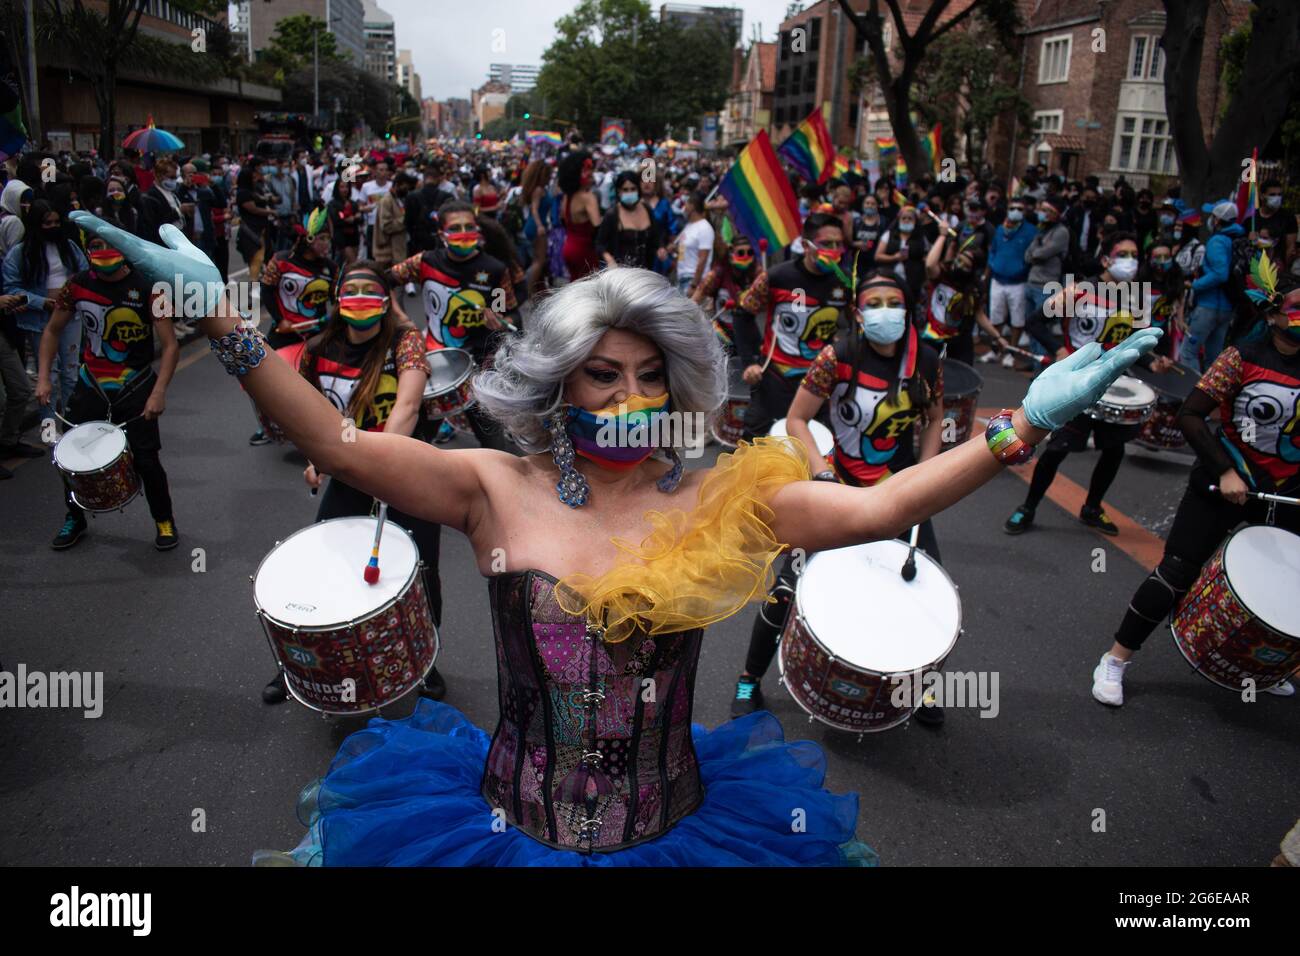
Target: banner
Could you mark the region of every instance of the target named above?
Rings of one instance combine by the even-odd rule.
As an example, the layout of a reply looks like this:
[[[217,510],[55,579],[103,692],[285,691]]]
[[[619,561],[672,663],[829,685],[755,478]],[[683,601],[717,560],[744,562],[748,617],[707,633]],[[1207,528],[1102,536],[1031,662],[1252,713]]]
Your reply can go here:
[[[616,146],[626,141],[626,120],[621,118],[607,117],[602,119],[600,141],[601,145],[612,145]]]

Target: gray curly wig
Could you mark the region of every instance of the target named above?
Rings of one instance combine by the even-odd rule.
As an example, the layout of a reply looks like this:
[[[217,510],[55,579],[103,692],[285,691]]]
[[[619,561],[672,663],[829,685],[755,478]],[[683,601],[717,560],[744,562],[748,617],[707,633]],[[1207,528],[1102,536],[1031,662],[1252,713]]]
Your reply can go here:
[[[550,437],[544,423],[562,404],[563,382],[581,365],[607,330],[622,329],[648,337],[663,352],[673,412],[703,414],[709,423],[727,397],[726,356],[708,319],[700,307],[678,292],[667,279],[649,270],[615,266],[590,275],[546,296],[520,335],[506,336],[495,354],[494,367],[478,373],[473,381],[473,391],[481,406],[525,452],[538,453],[550,448]]]

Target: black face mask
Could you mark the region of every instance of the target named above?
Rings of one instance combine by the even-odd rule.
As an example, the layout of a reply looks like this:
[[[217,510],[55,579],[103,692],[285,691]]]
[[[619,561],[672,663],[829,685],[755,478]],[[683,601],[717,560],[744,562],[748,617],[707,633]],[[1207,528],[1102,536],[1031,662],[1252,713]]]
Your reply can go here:
[[[42,226],[41,231],[43,238],[48,242],[55,242],[63,237],[63,230],[61,226],[47,227],[49,226]]]

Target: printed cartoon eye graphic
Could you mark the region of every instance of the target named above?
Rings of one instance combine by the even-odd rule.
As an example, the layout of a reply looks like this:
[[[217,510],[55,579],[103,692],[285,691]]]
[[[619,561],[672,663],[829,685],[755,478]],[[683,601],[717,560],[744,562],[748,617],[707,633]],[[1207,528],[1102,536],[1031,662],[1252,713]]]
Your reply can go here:
[[[290,315],[301,314],[299,301],[311,278],[301,274],[291,272],[282,274],[278,287],[279,300],[282,311]]]
[[[783,311],[777,313],[777,317],[780,328],[784,331],[793,333],[797,332],[802,320],[802,316],[792,311]]]
[[[1273,425],[1283,418],[1284,412],[1282,402],[1279,396],[1268,394],[1258,394],[1251,397],[1247,402],[1246,413],[1257,425]]]
[[[426,282],[423,289],[425,302],[426,314],[431,320],[442,316],[445,305],[445,297],[444,290],[434,282]]]
[[[843,399],[835,405],[836,417],[850,427],[856,427],[862,419],[862,410],[856,401],[849,399]]]

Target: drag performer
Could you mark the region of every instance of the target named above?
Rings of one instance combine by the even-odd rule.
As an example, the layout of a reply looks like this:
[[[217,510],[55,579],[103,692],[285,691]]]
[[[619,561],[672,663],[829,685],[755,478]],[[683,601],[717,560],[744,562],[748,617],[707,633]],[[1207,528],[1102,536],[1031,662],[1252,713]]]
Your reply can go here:
[[[804,220],[802,255],[761,272],[740,297],[733,322],[737,351],[744,365],[744,379],[751,387],[751,396],[744,420],[744,439],[766,434],[775,421],[785,415],[804,375],[819,353],[846,326],[845,312],[850,307],[851,284],[838,264],[846,248],[842,221],[834,215],[814,212]],[[756,315],[767,317],[761,350],[758,345]]]
[[[961,242],[945,229],[940,231],[926,258],[926,270],[929,281],[923,338],[937,349],[943,349],[945,357],[971,366],[974,362],[973,330],[976,323],[1002,349],[1010,344],[998,331],[985,313],[983,276],[988,251],[982,243],[983,232],[974,232]]]
[[[328,227],[329,215],[327,210],[317,209],[308,217],[306,226],[295,225],[296,236],[291,249],[276,254],[262,264],[260,277],[260,301],[270,320],[267,342],[276,349],[303,342],[307,336],[319,331],[326,319],[330,287],[336,275],[335,263],[330,259],[331,236]],[[259,423],[259,428],[249,439],[249,444],[256,446],[270,443],[272,439]]]
[[[1117,231],[1106,238],[1100,249],[1103,270],[1100,276],[1078,286],[1067,286],[1046,302],[1042,311],[1027,318],[1027,331],[1060,362],[1086,344],[1097,343],[1110,350],[1133,333],[1134,316],[1128,304],[1140,257],[1134,235]],[[1141,425],[1116,424],[1092,418],[1085,411],[1054,433],[1033,472],[1025,502],[1004,523],[1006,534],[1020,535],[1032,526],[1037,506],[1048,491],[1061,463],[1072,452],[1085,450],[1090,432],[1100,455],[1092,473],[1086,500],[1079,513],[1079,521],[1108,535],[1118,535],[1118,529],[1102,508],[1104,497],[1113,482],[1125,457],[1125,444],[1140,432]],[[1173,362],[1161,354],[1144,363],[1154,372],[1163,372],[1173,367]],[[1059,342],[1049,328],[1047,315],[1060,314],[1065,339]]]
[[[1219,355],[1181,407],[1178,422],[1198,456],[1168,535],[1162,560],[1137,589],[1115,635],[1115,642],[1093,671],[1093,696],[1103,704],[1122,706],[1124,671],[1153,629],[1175,608],[1229,532],[1243,522],[1250,525],[1267,523],[1268,503],[1246,496],[1249,490],[1300,497],[1300,280],[1291,274],[1277,275],[1266,254],[1254,259],[1248,292],[1261,319],[1253,333]],[[1300,509],[1282,507],[1274,515],[1275,525],[1300,534]],[[1283,696],[1295,694],[1292,683],[1286,681],[1267,689]],[[1216,435],[1206,420],[1217,408],[1220,412]]]
[[[339,411],[283,362],[268,359],[258,331],[218,297],[203,322],[218,358],[316,466],[400,510],[465,533],[490,584],[501,712],[491,737],[449,705],[421,699],[412,718],[375,721],[345,742],[326,777],[309,790],[310,829],[291,859],[328,865],[828,865],[874,861],[874,853],[854,839],[858,798],[824,791],[825,756],[813,742],[786,743],[776,718],[762,711],[709,731],[691,726],[692,692],[705,626],[735,613],[770,586],[770,566],[784,548],[829,549],[893,536],[974,491],[1089,404],[1160,335],[1145,330],[1103,357],[1095,345],[1048,370],[1034,382],[1022,408],[996,417],[988,433],[870,489],[809,480],[806,456],[788,438],[746,443],[713,466],[684,472],[678,450],[691,430],[670,427],[675,416],[715,414],[726,392],[724,353],[702,312],[660,275],[618,267],[564,287],[544,302],[522,335],[504,340],[493,368],[476,379],[476,398],[529,455],[521,458],[490,449],[445,450],[398,435],[363,431],[341,443]],[[177,230],[163,229],[166,248],[131,239],[87,214],[76,213],[78,226],[121,243],[151,274],[208,277],[217,271]]]
[[[868,273],[857,293],[856,327],[825,346],[804,378],[788,412],[788,434],[802,441],[815,480],[836,481],[859,487],[874,486],[916,462],[913,439],[916,423],[921,424],[919,461],[926,461],[939,453],[942,441],[943,403],[942,365],[936,350],[919,339],[915,326],[907,318],[910,314],[903,282],[892,271]],[[778,571],[776,585],[769,593],[769,602],[757,610],[743,674],[738,679],[731,710],[734,718],[763,708],[761,681],[775,654],[798,579],[792,556],[787,555]],[[808,424],[829,403],[831,427],[835,442],[831,467],[819,453]],[[928,519],[919,524],[918,546],[937,562],[941,559],[932,523]],[[941,723],[942,709],[927,703],[916,714],[921,723]]]
[[[455,200],[444,203],[439,210],[439,233],[442,243],[437,249],[417,254],[392,267],[386,276],[394,286],[412,282],[420,285],[426,316],[425,350],[457,348],[468,351],[479,368],[489,366],[499,335],[510,323],[518,325],[518,312],[508,265],[482,251],[483,235],[471,205]],[[482,446],[505,450],[510,447],[499,431],[475,405],[464,413]]]
[[[179,347],[171,320],[170,303],[153,292],[153,283],[131,266],[119,247],[111,247],[104,239],[91,237],[86,245],[90,269],[75,274],[60,292],[40,343],[40,373],[35,391],[38,404],[50,401],[50,370],[62,331],[74,318],[81,323],[81,359],[76,382],[67,404],[66,424],[72,425],[106,419],[122,427],[156,528],[155,547],[159,550],[175,549],[178,539],[167,476],[159,457],[161,443],[158,419],[166,408],[166,390],[178,363]],[[84,511],[77,506],[65,480],[66,521],[51,543],[56,551],[73,547],[88,529]],[[161,345],[160,368],[154,372],[155,334]],[[173,288],[170,278],[164,278],[167,289]]]
[[[726,257],[716,262],[700,283],[691,298],[711,314],[718,313],[713,320],[714,329],[728,354],[735,353],[734,334],[731,314],[740,296],[754,281],[756,272],[756,256],[750,240],[742,234],[733,234],[728,244]],[[729,228],[724,224],[724,233]]]
[[[391,309],[391,287],[378,264],[362,260],[346,267],[340,274],[334,313],[322,332],[307,341],[298,363],[300,373],[363,431],[412,435],[420,415],[422,396],[429,373],[422,335]],[[439,573],[440,526],[390,508],[388,518],[411,532],[424,566],[424,583],[435,625],[441,627],[442,602]],[[373,499],[336,476],[329,478],[315,520],[371,514]],[[263,701],[271,705],[288,697],[282,672],[263,688]],[[435,666],[425,678],[423,692],[437,701],[445,695],[445,683]],[[303,476],[312,489],[319,489],[326,476],[309,462]]]

